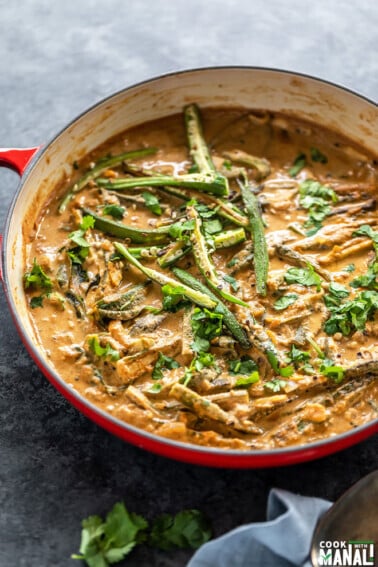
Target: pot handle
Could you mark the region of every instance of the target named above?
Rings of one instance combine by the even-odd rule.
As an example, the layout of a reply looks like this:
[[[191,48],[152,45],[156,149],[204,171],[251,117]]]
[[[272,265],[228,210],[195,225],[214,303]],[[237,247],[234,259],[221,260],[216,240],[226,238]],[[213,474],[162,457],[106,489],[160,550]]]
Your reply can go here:
[[[0,166],[4,166],[14,170],[21,176],[32,158],[41,146],[29,148],[0,148]]]

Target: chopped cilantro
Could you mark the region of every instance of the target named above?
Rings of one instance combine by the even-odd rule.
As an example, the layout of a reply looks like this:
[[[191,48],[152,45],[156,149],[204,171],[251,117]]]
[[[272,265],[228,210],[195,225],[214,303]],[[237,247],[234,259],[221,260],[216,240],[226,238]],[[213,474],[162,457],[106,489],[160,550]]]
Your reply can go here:
[[[239,290],[240,286],[239,282],[233,277],[229,275],[224,275],[222,276],[224,280],[225,281],[230,284],[231,288],[236,292]]]
[[[322,281],[319,275],[315,271],[313,267],[309,263],[307,268],[299,268],[293,267],[288,269],[284,277],[285,281],[290,284],[295,283],[308,287],[312,286],[316,286],[318,292],[321,288]]]
[[[248,355],[245,355],[240,358],[242,359],[237,359],[229,361],[229,369],[231,374],[240,375],[245,375],[247,376],[254,372],[258,370],[258,367],[255,361],[251,359]]]
[[[195,346],[199,348],[197,356],[193,359],[189,369],[195,369],[196,371],[200,371],[206,367],[210,367],[214,366],[215,362],[215,356],[208,352],[202,352],[200,346],[198,342],[198,336],[195,340]],[[202,340],[204,339],[199,339]]]
[[[162,210],[159,199],[154,195],[148,192],[143,192],[142,194],[142,198],[144,199],[146,207],[152,212],[157,215],[159,216],[162,214]]]
[[[310,153],[312,161],[317,162],[324,164],[328,163],[328,158],[318,149],[314,147],[313,147],[310,149]]]
[[[40,294],[42,295],[32,297],[30,301],[30,306],[33,310],[34,309],[38,307],[43,307],[43,300],[45,296],[44,294]]]
[[[330,316],[324,324],[324,330],[328,335],[332,335],[339,331],[345,336],[347,336],[356,330],[364,330],[367,321],[373,318],[375,313],[378,308],[378,292],[371,290],[364,291],[359,294],[353,299],[336,307],[332,308]]]
[[[310,360],[311,356],[309,352],[300,350],[293,344],[292,343],[290,350],[287,354],[289,360],[293,363],[296,368],[298,368],[301,363],[306,363]]]
[[[340,366],[334,365],[333,360],[325,359],[320,366],[320,370],[321,374],[333,380],[337,384],[343,380],[344,376],[344,369]]]
[[[350,294],[349,290],[342,285],[335,282],[331,282],[329,286],[329,294],[324,296],[324,302],[327,308],[331,309],[334,307],[338,307],[340,303],[340,300],[346,298]]]
[[[377,278],[378,274],[378,232],[374,231],[373,230],[370,225],[362,225],[359,229],[352,234],[352,236],[367,236],[372,239],[375,252],[375,257],[368,267],[367,273],[360,276],[354,279],[350,282],[350,286],[355,288],[360,287],[365,288],[371,290],[378,290],[378,282]]]
[[[247,387],[258,382],[259,382],[260,379],[258,371],[254,371],[248,376],[242,376],[237,379],[235,383],[234,387]]]
[[[286,385],[286,381],[276,378],[275,378],[270,381],[266,382],[264,385],[264,387],[274,392],[278,392],[282,389],[284,389]]]
[[[183,290],[181,286],[173,286],[169,284],[165,284],[161,289],[163,296],[163,310],[171,312],[176,312],[185,307],[189,304],[185,298],[183,294]]]
[[[213,209],[208,207],[207,205],[193,201],[186,204],[188,205],[192,203],[199,214],[202,219],[205,220],[211,218],[216,215],[217,211],[217,209]]]
[[[97,357],[105,359],[109,359],[114,362],[118,360],[120,355],[118,351],[112,348],[110,344],[106,343],[105,347],[102,347],[100,343],[97,335],[95,335],[90,337],[88,341],[88,345],[90,349]]]
[[[289,293],[276,300],[273,306],[275,310],[283,310],[295,303],[295,302],[298,298],[298,295],[294,293]]]
[[[353,263],[352,263],[348,265],[342,270],[349,273],[350,273],[354,272],[356,268],[355,264]]]
[[[216,234],[222,231],[223,227],[221,222],[217,219],[213,219],[211,220],[207,220],[203,222],[203,229],[205,234],[210,234],[208,235]]]
[[[113,204],[109,204],[104,206],[102,211],[104,215],[108,215],[119,220],[121,220],[124,216],[125,211],[125,207]]]
[[[235,266],[239,261],[240,260],[236,257],[232,258],[226,265],[227,268],[230,268]]]
[[[147,389],[148,393],[156,394],[161,392],[162,388],[162,386],[159,382],[155,382],[150,388]]]
[[[222,166],[223,164],[223,167],[229,171],[232,170],[232,165],[231,161],[227,160],[224,160]]]
[[[189,237],[187,233],[193,230],[195,225],[194,219],[193,219],[182,222],[175,223],[169,228],[169,232],[170,236],[176,240],[185,240]]]
[[[181,365],[173,358],[167,356],[160,352],[158,359],[156,363],[152,372],[152,380],[159,380],[163,378],[163,369],[172,369],[177,368]]]
[[[293,164],[289,170],[289,175],[292,177],[296,177],[297,174],[305,167],[307,163],[307,159],[305,153],[301,152],[297,156],[294,161]]]
[[[338,198],[334,190],[313,179],[307,179],[301,183],[299,189],[300,197],[299,201],[301,206],[305,209],[309,211],[309,216],[304,225],[305,228],[310,228],[311,230],[306,233],[307,237],[314,234],[321,228],[323,220],[330,214],[331,210],[330,204],[337,202]]]
[[[191,319],[191,326],[194,336],[194,340],[191,346],[194,351],[198,353],[207,351],[210,346],[210,341],[215,337],[221,335],[223,326],[223,314],[214,311],[210,311],[206,308],[202,309],[198,307],[194,309]]]
[[[37,289],[44,289],[48,291],[52,290],[52,283],[51,279],[47,275],[42,268],[37,262],[34,257],[32,268],[30,272],[26,272],[24,276],[24,283],[26,290],[30,287]]]
[[[85,260],[88,255],[90,245],[84,237],[87,230],[94,227],[95,219],[91,216],[86,214],[83,218],[79,229],[70,233],[69,236],[70,240],[77,246],[67,250],[67,253],[72,263],[81,264]]]

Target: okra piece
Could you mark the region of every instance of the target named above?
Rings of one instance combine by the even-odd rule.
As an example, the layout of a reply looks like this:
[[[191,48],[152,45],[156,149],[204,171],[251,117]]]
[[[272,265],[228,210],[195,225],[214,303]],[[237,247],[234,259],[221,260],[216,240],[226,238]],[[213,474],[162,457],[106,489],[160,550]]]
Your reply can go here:
[[[191,236],[193,255],[197,265],[209,286],[213,288],[219,295],[228,301],[247,307],[250,307],[245,302],[224,290],[223,287],[223,283],[219,280],[212,262],[208,253],[205,238],[201,231],[201,226],[202,222],[198,213],[194,207],[188,207],[188,217],[194,219],[195,223],[194,229]]]
[[[87,185],[89,181],[93,180],[100,176],[103,172],[112,167],[119,166],[124,161],[142,158],[156,153],[158,148],[151,147],[149,148],[144,148],[127,152],[107,158],[103,158],[98,161],[93,168],[87,172],[77,181],[71,187],[63,199],[58,209],[59,213],[63,212],[74,194],[80,191]]]
[[[159,265],[163,268],[171,267],[175,264],[188,253],[192,250],[192,246],[182,241],[178,241],[162,256],[158,260]],[[239,229],[224,231],[218,234],[214,235],[213,239],[214,245],[216,249],[231,247],[244,241],[246,238],[245,232],[243,228],[239,228]],[[147,253],[148,249],[129,248],[129,251],[137,258],[152,256]],[[138,250],[146,250],[145,254],[138,254]]]
[[[211,157],[210,152],[204,138],[199,108],[196,104],[189,104],[184,109],[184,117],[185,123],[190,156],[191,156],[195,166],[199,172],[216,172],[215,167]]]
[[[163,175],[147,177],[119,178],[112,179],[102,178],[97,179],[98,186],[119,191],[130,189],[137,187],[157,187],[161,186],[193,189],[214,194],[220,196],[227,196],[229,192],[228,183],[227,179],[220,174],[208,172],[208,173],[185,174],[178,176]]]
[[[129,247],[128,249],[131,254],[136,258],[139,259],[143,258],[147,259],[152,258],[156,258],[160,256],[158,255],[164,252],[164,250],[165,246],[151,246],[149,247]]]
[[[189,201],[194,198],[198,198],[204,200],[209,208],[217,208],[217,214],[239,226],[244,227],[248,227],[248,219],[240,209],[235,205],[228,201],[224,201],[209,193],[202,193],[192,189],[191,190],[167,186],[161,186],[156,189],[185,201]],[[139,168],[133,164],[126,164],[124,169],[134,175],[150,177],[155,176],[163,176],[158,172]]]
[[[217,304],[217,311],[222,314],[224,323],[230,332],[245,350],[251,348],[251,344],[243,328],[237,320],[233,313],[228,308],[209,288],[189,273],[179,268],[175,267],[172,270],[174,274],[180,281],[201,293],[205,294]]]
[[[237,228],[239,229],[234,229],[226,231],[223,231],[213,236],[213,240],[215,248],[224,248],[231,247],[237,244],[244,242],[246,239],[246,234],[244,228]]]
[[[260,180],[268,176],[271,172],[271,167],[270,162],[266,159],[251,155],[241,150],[231,150],[233,151],[223,152],[224,157],[228,158],[233,162],[241,165],[248,168],[254,169],[257,173],[256,179]]]
[[[128,239],[137,244],[162,244],[170,241],[169,232],[170,225],[153,229],[140,229],[123,224],[122,222],[114,221],[98,215],[89,209],[83,209],[84,214],[92,217],[95,221],[94,228],[117,238]]]
[[[187,207],[188,218],[189,218],[194,220],[194,228],[191,234],[191,240],[194,257],[199,268],[204,277],[215,285],[219,285],[219,281],[215,269],[208,252],[205,238],[201,230],[202,221],[198,213],[194,207]]]
[[[178,241],[162,256],[158,260],[158,264],[163,268],[169,267],[173,265],[187,254],[191,250],[191,246],[186,244],[184,241]]]
[[[189,287],[166,275],[158,271],[143,266],[121,243],[115,241],[114,245],[117,251],[131,264],[138,269],[149,278],[162,286],[167,285],[177,288],[182,295],[194,303],[207,308],[212,309],[216,306],[216,301],[212,300],[209,296]]]
[[[269,263],[269,258],[267,245],[265,237],[263,221],[256,196],[251,192],[251,185],[247,185],[243,182],[239,182],[239,184],[242,196],[249,218],[249,226],[252,236],[254,247],[254,253],[253,260],[255,272],[256,284],[256,289],[258,294],[265,296],[267,291],[267,282]]]
[[[207,398],[200,395],[182,384],[177,383],[173,385],[170,391],[170,395],[181,402],[184,405],[190,409],[200,417],[215,420],[234,428],[234,429],[248,433],[260,434],[264,431],[250,420],[241,420],[229,412],[225,411],[218,405]]]

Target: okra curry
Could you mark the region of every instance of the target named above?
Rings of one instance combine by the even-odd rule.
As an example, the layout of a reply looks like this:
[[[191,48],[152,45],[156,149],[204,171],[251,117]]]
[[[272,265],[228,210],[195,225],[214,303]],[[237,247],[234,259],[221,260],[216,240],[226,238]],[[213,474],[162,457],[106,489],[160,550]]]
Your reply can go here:
[[[55,190],[28,239],[24,283],[31,319],[42,347],[57,372],[84,397],[113,416],[156,435],[188,443],[239,450],[269,449],[314,442],[349,430],[378,417],[378,271],[377,160],[337,134],[291,116],[243,109],[200,109],[194,102],[177,115],[132,128],[73,165],[73,174]]]

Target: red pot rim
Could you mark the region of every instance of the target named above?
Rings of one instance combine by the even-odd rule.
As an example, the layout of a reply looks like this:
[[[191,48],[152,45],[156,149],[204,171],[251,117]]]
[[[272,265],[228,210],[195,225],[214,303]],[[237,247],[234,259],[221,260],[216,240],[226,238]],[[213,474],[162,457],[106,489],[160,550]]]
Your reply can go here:
[[[30,338],[22,322],[9,289],[8,271],[6,253],[9,230],[15,205],[29,174],[43,157],[45,152],[61,134],[83,116],[125,91],[161,80],[166,77],[176,77],[184,74],[203,71],[242,70],[266,71],[310,80],[331,86],[351,94],[369,103],[377,106],[374,101],[344,86],[306,74],[266,67],[242,66],[215,66],[183,70],[164,74],[133,84],[110,95],[87,108],[72,120],[35,153],[23,172],[21,180],[8,212],[5,225],[1,255],[3,270],[3,286],[12,317],[21,339],[32,358],[42,372],[60,393],[81,412],[109,432],[141,448],[162,456],[194,464],[226,468],[256,468],[289,465],[319,458],[337,452],[360,442],[378,432],[378,418],[344,433],[311,443],[280,448],[248,451],[207,447],[176,441],[153,434],[118,419],[96,406],[69,386],[57,372],[48,367]]]

